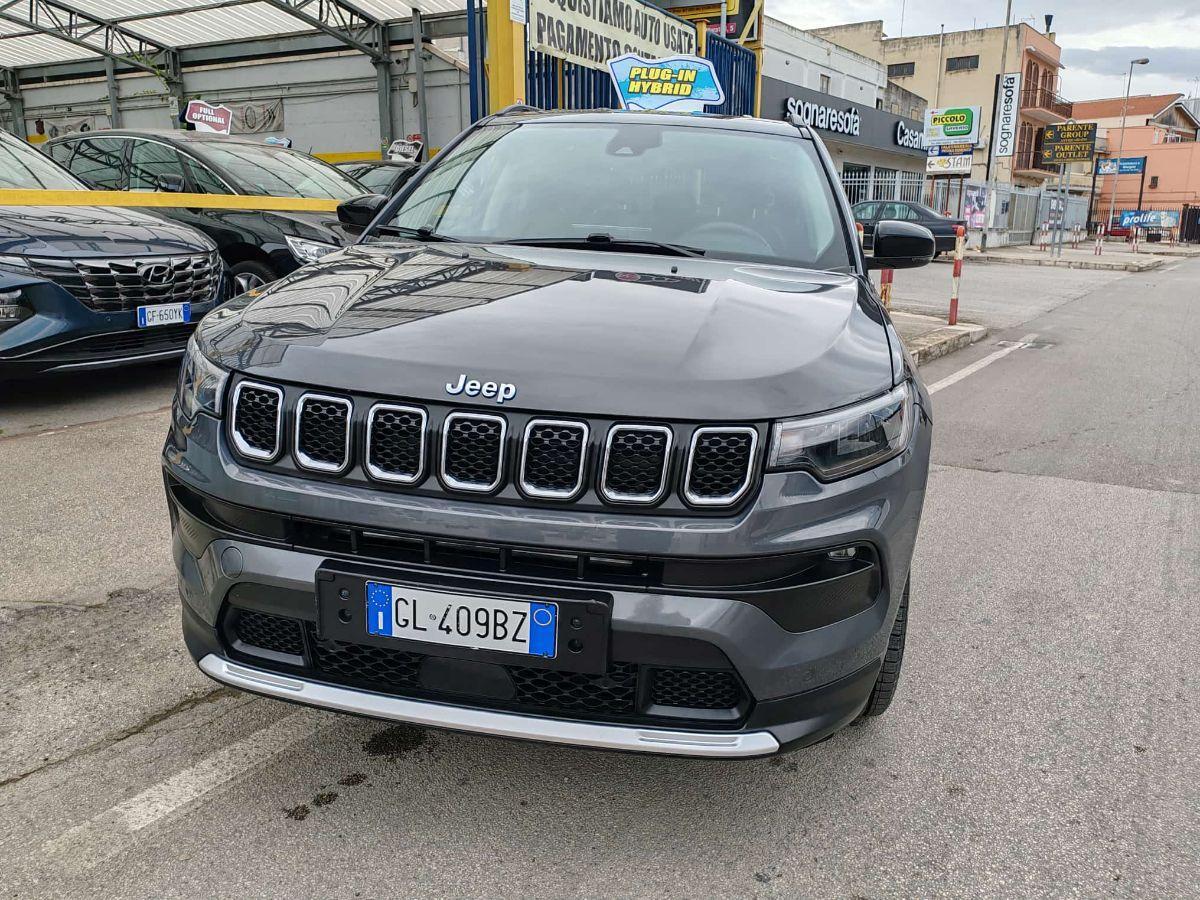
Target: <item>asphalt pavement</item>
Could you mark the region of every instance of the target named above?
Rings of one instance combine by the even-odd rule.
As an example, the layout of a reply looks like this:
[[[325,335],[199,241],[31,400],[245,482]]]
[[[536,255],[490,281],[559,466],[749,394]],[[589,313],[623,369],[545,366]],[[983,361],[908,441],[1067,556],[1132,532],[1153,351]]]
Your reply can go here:
[[[25,387],[0,407],[0,850],[2,894],[9,897],[778,896],[1194,897],[1200,880],[1200,700],[1195,642],[1200,629],[1200,302],[1195,291],[1200,259],[1136,275],[986,265],[964,275],[963,318],[993,327],[988,339],[923,368],[935,402],[934,464],[914,569],[909,641],[898,700],[886,716],[787,757],[732,763],[617,755],[428,731],[307,710],[230,691],[200,677],[182,647],[157,461],[174,374],[168,369]],[[933,307],[949,267],[932,266],[923,293],[916,272],[897,274],[897,291]]]

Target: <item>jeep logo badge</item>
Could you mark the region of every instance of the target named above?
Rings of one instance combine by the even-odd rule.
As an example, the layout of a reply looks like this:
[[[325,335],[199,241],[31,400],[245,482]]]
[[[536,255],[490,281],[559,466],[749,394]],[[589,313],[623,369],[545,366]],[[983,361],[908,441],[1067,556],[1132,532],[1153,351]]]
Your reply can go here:
[[[481,396],[486,398],[494,399],[499,405],[516,397],[517,391],[516,385],[509,383],[499,383],[492,381],[481,382],[473,379],[468,380],[466,373],[461,373],[456,383],[448,382],[445,386],[446,393],[456,396],[461,394],[471,397]]]

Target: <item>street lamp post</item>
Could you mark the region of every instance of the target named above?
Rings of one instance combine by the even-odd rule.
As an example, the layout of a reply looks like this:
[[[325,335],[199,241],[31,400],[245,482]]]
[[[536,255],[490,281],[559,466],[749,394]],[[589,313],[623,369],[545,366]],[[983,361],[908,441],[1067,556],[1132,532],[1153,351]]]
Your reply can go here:
[[[1147,58],[1131,59],[1127,81],[1127,86],[1123,104],[1121,122],[1121,131],[1116,159],[1117,167],[1113,175],[1113,181],[1110,200],[1109,220],[1107,230],[1111,230],[1115,207],[1116,190],[1120,172],[1120,163],[1123,152],[1124,135],[1128,103],[1130,95],[1133,67],[1137,65],[1146,65],[1151,61]]]

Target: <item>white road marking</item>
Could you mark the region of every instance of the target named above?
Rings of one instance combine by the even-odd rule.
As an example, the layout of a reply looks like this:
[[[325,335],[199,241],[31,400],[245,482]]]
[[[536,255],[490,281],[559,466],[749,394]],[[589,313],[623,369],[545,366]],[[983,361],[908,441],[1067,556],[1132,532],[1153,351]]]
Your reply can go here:
[[[43,855],[58,858],[57,862],[78,870],[91,866],[123,850],[134,835],[245,773],[267,762],[297,742],[311,736],[318,726],[311,714],[291,713],[276,722],[221,750],[180,772],[47,841],[42,846]]]
[[[1016,343],[998,350],[929,386],[926,391],[931,395],[964,379],[1013,352],[1028,346],[1037,338],[1037,334],[1028,334]]]

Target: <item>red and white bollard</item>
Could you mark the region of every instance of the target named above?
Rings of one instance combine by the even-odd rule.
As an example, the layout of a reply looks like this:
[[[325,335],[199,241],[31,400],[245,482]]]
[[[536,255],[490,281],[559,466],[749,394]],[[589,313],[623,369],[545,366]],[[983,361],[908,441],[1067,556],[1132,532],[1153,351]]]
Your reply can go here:
[[[880,299],[885,309],[890,309],[890,305],[894,273],[894,269],[885,269],[880,270]]]
[[[1094,255],[1098,256],[1102,255],[1103,244],[1105,233],[1105,226],[1102,224],[1097,227],[1096,234],[1096,238],[1094,248]]]
[[[1038,243],[1038,247],[1039,251],[1047,251],[1050,240],[1050,230],[1049,223],[1043,222],[1039,228]]]
[[[1139,228],[1135,226],[1131,230],[1131,236],[1132,252],[1137,253],[1139,252]]]
[[[963,261],[965,238],[965,228],[961,226],[955,226],[956,240],[952,276],[952,288],[948,324],[957,325],[959,289]]]

